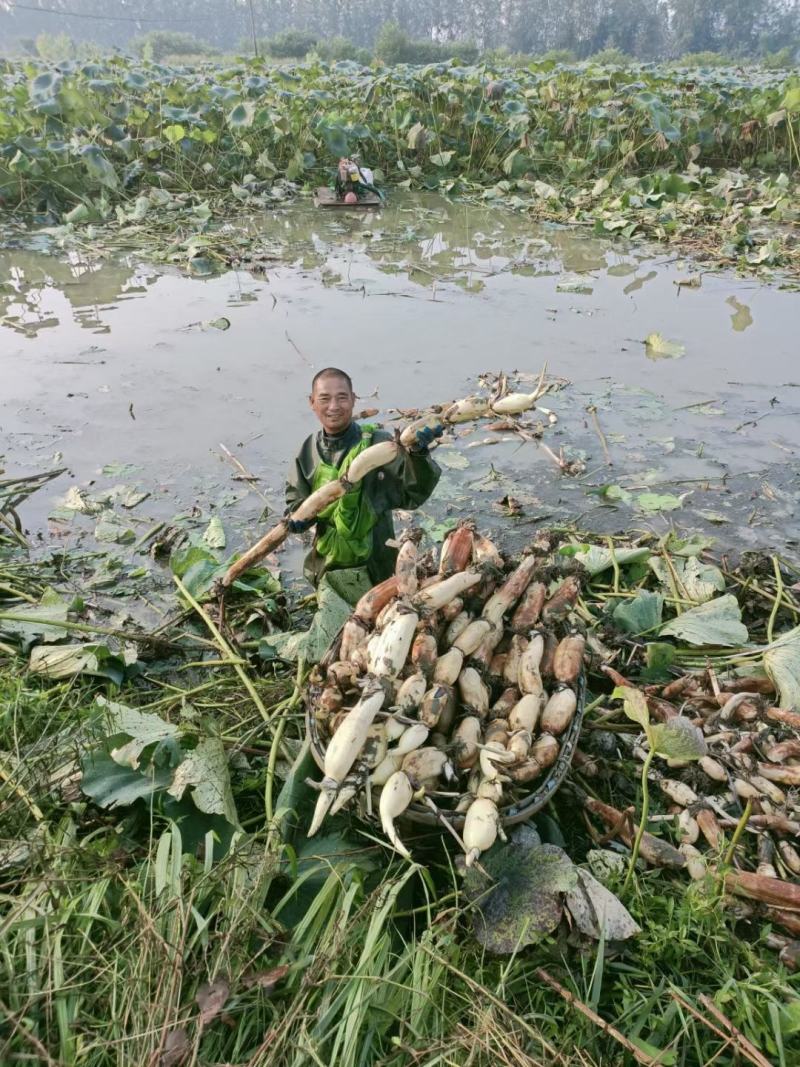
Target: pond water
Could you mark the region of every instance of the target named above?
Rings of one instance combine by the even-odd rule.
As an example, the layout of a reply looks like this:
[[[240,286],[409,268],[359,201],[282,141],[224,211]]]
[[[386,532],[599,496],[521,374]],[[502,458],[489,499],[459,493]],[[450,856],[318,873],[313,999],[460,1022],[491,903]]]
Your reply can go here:
[[[71,545],[89,536],[93,525],[56,504],[71,487],[139,486],[151,495],[124,515],[135,532],[182,511],[200,527],[219,512],[232,550],[265,530],[256,521],[265,505],[281,511],[284,469],[304,436],[316,427],[306,399],[312,373],[332,363],[350,371],[362,406],[381,410],[376,419],[389,424],[393,407],[425,407],[475,390],[479,374],[502,370],[529,389],[542,366],[566,384],[543,401],[559,417],[542,438],[552,451],[586,463],[578,477],[565,476],[537,442],[475,426],[439,451],[445,477],[422,517],[431,530],[465,514],[528,539],[536,525],[572,522],[598,530],[702,529],[733,549],[766,548],[797,559],[800,534],[800,381],[797,295],[752,279],[707,272],[666,248],[607,243],[583,229],[538,227],[508,210],[411,196],[395,198],[379,212],[315,211],[307,201],[242,224],[249,237],[242,268],[204,279],[137,257],[53,256],[22,248],[0,249],[0,448],[7,477],[63,466],[69,470],[24,505],[23,520],[30,531],[49,527]],[[684,349],[680,358],[652,358],[642,340],[655,331]],[[222,445],[260,480],[244,481]],[[501,501],[510,496],[519,514],[510,519]]]

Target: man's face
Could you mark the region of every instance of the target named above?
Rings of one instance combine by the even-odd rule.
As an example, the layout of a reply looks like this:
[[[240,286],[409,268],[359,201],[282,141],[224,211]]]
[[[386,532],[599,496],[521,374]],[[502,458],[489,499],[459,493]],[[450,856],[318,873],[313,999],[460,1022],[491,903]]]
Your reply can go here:
[[[337,435],[346,430],[352,420],[355,396],[344,379],[338,376],[326,376],[318,380],[309,399],[310,405],[328,435]]]

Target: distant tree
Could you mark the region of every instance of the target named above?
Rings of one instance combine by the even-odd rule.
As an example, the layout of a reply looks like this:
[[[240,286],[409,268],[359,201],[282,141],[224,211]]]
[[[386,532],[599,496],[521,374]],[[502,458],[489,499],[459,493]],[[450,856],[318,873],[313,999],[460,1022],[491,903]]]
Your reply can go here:
[[[313,49],[317,42],[318,35],[308,30],[288,29],[278,34],[269,40],[266,45],[269,54],[277,58],[303,58]]]
[[[374,51],[377,58],[388,64],[394,64],[405,62],[409,43],[409,39],[406,33],[402,30],[397,22],[393,21],[384,24],[381,28],[375,41]]]
[[[141,56],[158,62],[169,55],[181,56],[190,55],[211,55],[218,51],[208,41],[202,40],[190,33],[165,30],[154,30],[132,39],[129,46],[132,51]]]
[[[35,42],[35,53],[42,59],[48,62],[57,63],[75,57],[75,43],[70,36],[65,33],[53,34],[42,33],[37,36]]]
[[[712,12],[712,5],[706,0],[673,0],[672,25],[673,48],[679,54],[721,50],[714,16]]]
[[[321,40],[316,43],[314,50],[320,58],[329,62],[352,60],[365,64],[370,63],[371,55],[368,49],[359,46],[349,39],[339,35],[330,38]]]

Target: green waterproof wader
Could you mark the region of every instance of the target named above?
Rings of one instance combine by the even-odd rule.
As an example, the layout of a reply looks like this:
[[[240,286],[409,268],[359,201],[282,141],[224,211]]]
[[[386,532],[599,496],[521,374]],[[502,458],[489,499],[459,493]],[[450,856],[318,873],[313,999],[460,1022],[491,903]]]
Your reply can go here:
[[[394,509],[413,509],[422,505],[430,496],[440,477],[439,467],[427,452],[410,453],[402,452],[394,461],[366,475],[356,488],[324,511],[317,522],[315,540],[304,562],[304,575],[316,588],[324,574],[338,570],[366,569],[373,584],[387,578],[394,570],[397,550],[386,543],[395,538],[393,515]],[[371,444],[393,439],[393,434],[383,429],[353,422],[343,434],[328,439],[323,431],[310,435],[302,444],[290,468],[286,486],[286,502],[289,514],[319,486],[339,477],[355,455]]]
[[[362,566],[371,558],[373,547],[373,530],[377,521],[377,516],[364,492],[363,481],[358,483],[348,492],[321,512],[318,517],[325,522],[324,532],[318,537],[315,547],[318,553],[324,559],[326,569]],[[312,492],[341,477],[355,458],[372,444],[375,430],[374,425],[364,424],[361,428],[361,440],[349,450],[338,466],[320,462],[313,473]]]

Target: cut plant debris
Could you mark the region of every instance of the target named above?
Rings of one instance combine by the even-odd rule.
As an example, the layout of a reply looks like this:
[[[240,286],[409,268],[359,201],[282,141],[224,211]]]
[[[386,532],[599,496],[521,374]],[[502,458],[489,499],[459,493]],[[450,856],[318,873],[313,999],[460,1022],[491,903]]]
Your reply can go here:
[[[16,515],[53,473],[4,485],[0,550],[0,819],[2,1059],[98,1065],[114,1062],[337,1063],[533,1063],[711,1063],[732,1052],[751,1063],[793,1064],[800,1052],[797,1021],[800,920],[797,783],[800,773],[800,572],[782,556],[716,557],[707,539],[646,535],[601,538],[567,529],[533,532],[523,551],[505,551],[503,531],[455,527],[438,562],[426,540],[403,554],[406,596],[423,597],[428,629],[445,610],[452,646],[472,672],[458,688],[494,739],[461,730],[457,749],[433,728],[431,749],[448,759],[467,759],[474,739],[485,793],[513,771],[512,735],[482,702],[477,658],[498,611],[509,646],[557,625],[580,641],[562,648],[553,664],[519,662],[514,685],[536,686],[536,674],[586,678],[583,719],[569,767],[536,815],[492,844],[476,824],[473,862],[465,870],[460,846],[430,807],[456,806],[461,788],[416,765],[413,802],[432,822],[408,822],[395,807],[356,789],[308,840],[317,794],[304,705],[317,692],[308,664],[280,659],[280,634],[308,626],[309,612],[261,565],[241,572],[221,603],[212,590],[231,562],[208,516],[163,539],[172,556],[151,558],[147,547],[104,543],[91,552],[27,544]],[[384,612],[375,665],[399,664],[404,611],[368,590],[360,614]],[[113,599],[87,585],[106,554],[138,555],[139,579],[129,563]],[[416,636],[414,673],[453,670],[455,655]],[[400,676],[407,730],[424,724],[410,684]],[[435,557],[441,580],[409,592]],[[380,828],[385,814],[407,856],[391,849]],[[358,659],[358,620],[340,633]],[[458,614],[440,588],[464,584]],[[158,603],[159,614],[143,611],[142,597]],[[508,714],[523,717],[522,693]]]

